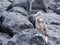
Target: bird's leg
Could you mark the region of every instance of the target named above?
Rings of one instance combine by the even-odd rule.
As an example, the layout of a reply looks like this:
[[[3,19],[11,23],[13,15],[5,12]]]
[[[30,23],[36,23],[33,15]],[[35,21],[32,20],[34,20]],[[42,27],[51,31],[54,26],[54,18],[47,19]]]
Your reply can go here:
[[[44,35],[43,37],[44,43],[44,45],[47,44],[48,40],[48,37]]]
[[[48,37],[46,35],[45,40],[47,44],[48,41]]]

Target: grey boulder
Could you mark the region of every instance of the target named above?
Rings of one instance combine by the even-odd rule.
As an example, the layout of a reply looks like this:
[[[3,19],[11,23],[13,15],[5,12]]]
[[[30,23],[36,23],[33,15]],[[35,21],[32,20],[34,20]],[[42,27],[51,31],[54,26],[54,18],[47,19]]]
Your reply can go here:
[[[28,17],[24,16],[23,15],[19,13],[9,12],[3,11],[5,12],[1,13],[4,18],[4,20],[2,24],[2,25],[7,28],[7,27],[13,31],[14,32],[19,32],[25,29],[33,28],[32,22],[31,24],[29,20],[28,22]]]

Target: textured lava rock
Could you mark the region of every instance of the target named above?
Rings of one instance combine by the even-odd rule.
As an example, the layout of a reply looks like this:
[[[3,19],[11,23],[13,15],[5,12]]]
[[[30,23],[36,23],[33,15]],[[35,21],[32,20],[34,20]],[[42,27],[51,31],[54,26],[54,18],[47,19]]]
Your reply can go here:
[[[56,2],[60,2],[60,0],[55,0]]]
[[[20,35],[16,35],[10,40],[14,41],[17,45],[31,45],[35,44],[40,45],[42,43],[43,45],[44,40],[42,39],[42,35],[40,36],[35,35],[38,34],[37,30],[35,29],[27,29],[25,30],[20,33],[18,34]],[[38,41],[39,44],[37,44]],[[37,39],[38,39],[38,40],[37,41]],[[40,41],[39,42],[39,40],[40,40]]]
[[[12,0],[7,0],[12,3],[14,1]]]
[[[1,33],[0,37],[1,43],[2,45],[6,45],[9,40],[10,39],[6,37],[7,35],[2,35]],[[8,37],[9,37],[10,36],[8,36]]]
[[[0,45],[39,45],[43,44],[44,40],[43,42],[42,36],[39,36],[35,35],[39,33],[38,32],[36,29],[33,29],[33,24],[35,28],[35,20],[38,15],[35,14],[40,10],[44,10],[39,12],[44,12],[42,14],[44,15],[42,15],[44,20],[48,27],[48,37],[49,35],[48,40],[48,45],[60,45],[60,30],[59,32],[60,28],[60,16],[57,14],[60,14],[60,1],[58,0],[43,0],[45,1],[41,0],[36,0],[38,1],[34,0],[33,0],[32,9],[31,13],[34,13],[30,15],[32,16],[30,16],[27,14],[28,9],[27,9],[29,5],[29,0],[27,3],[27,0],[0,0],[0,38],[1,42],[0,40]],[[45,13],[46,11],[47,9],[47,13]],[[29,21],[28,19],[28,15],[29,17]]]
[[[30,45],[44,45],[44,41],[41,36],[37,36],[33,37],[30,41]]]
[[[2,16],[0,16],[0,25],[3,23],[4,17]]]
[[[59,7],[54,10],[53,11],[58,14],[60,14],[60,7]]]
[[[8,12],[4,11],[5,12],[1,13],[5,19],[4,20],[2,25],[1,23],[1,28],[4,32],[6,29],[7,33],[9,30],[13,32],[17,32],[17,33],[25,29],[33,28],[33,25],[29,22],[27,17],[26,17],[21,14],[12,12]]]
[[[18,0],[13,0],[12,4],[6,9],[7,11],[14,7],[14,6],[18,7],[18,6],[22,7],[27,10],[27,4],[28,6],[27,1],[28,0],[20,0],[22,1]]]
[[[60,2],[57,2],[56,5],[57,9],[58,8],[60,7]]]
[[[17,45],[12,41],[8,41],[7,45]]]
[[[4,44],[3,43],[2,39],[1,41],[0,39],[0,45]]]
[[[15,12],[20,13],[25,16],[28,16],[28,13],[24,8],[20,7],[12,7],[14,8],[10,9],[10,12]]]
[[[29,20],[34,26],[35,29],[35,17],[33,15],[29,17]]]
[[[44,0],[35,0],[33,3],[32,8],[36,10],[42,10],[46,12],[46,8]]]
[[[0,0],[0,9],[2,9],[6,10],[7,8],[11,3],[7,0]]]
[[[29,5],[30,2],[27,0],[21,0],[23,1],[17,0],[13,0],[13,3],[6,9],[9,10],[15,6],[18,7],[18,6],[22,7],[29,12],[29,7],[30,3]],[[46,12],[46,8],[44,0],[36,0],[38,1],[34,0],[32,2],[32,9],[35,10],[42,10]]]

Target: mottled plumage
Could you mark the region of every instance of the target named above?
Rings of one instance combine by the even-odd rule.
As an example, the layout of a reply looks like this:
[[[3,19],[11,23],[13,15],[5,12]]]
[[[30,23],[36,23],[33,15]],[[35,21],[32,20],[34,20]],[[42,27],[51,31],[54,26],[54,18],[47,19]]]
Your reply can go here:
[[[41,12],[40,16],[37,16],[36,20],[36,24],[35,24],[38,31],[42,34],[43,34],[43,38],[45,41],[46,43],[47,41],[47,29],[48,31],[47,26],[44,21],[41,15],[42,14]],[[38,14],[38,13],[37,12],[37,14]]]

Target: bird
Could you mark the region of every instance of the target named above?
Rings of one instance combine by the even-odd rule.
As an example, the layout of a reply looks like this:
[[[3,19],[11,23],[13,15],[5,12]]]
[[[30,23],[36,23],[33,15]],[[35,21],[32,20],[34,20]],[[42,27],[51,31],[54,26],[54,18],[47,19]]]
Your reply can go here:
[[[37,14],[38,16],[37,15],[35,24],[36,28],[39,32],[40,33],[43,35],[43,38],[46,43],[47,43],[47,38],[48,40],[47,35],[47,30],[48,30],[47,26],[44,21],[41,15],[43,14],[38,12]]]

